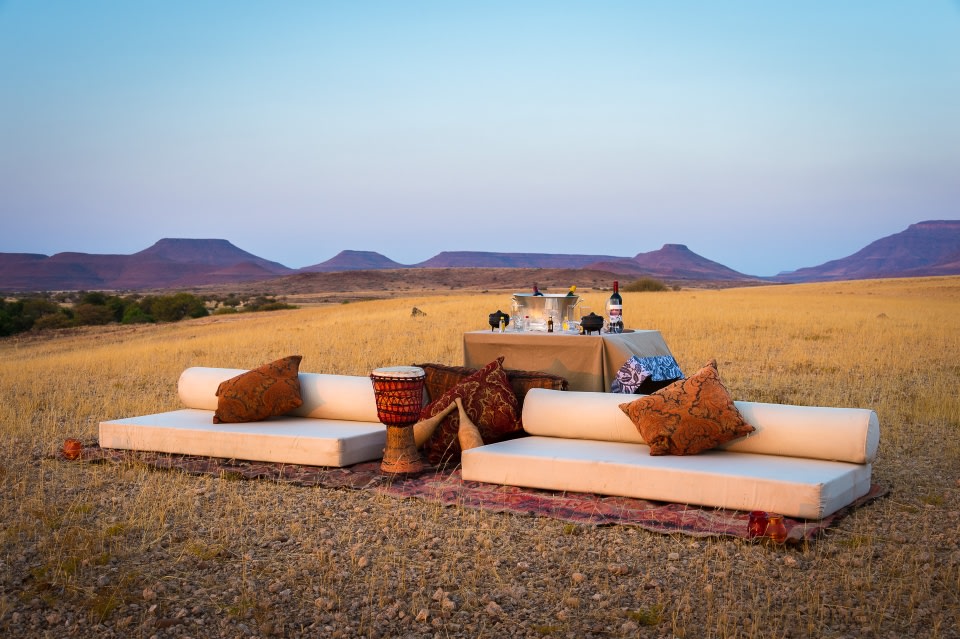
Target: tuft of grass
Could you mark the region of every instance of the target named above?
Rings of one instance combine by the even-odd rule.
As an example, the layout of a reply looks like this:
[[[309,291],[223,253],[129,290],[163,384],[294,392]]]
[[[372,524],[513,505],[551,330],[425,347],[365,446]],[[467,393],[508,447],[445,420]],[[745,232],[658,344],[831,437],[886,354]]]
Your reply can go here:
[[[545,636],[550,636],[560,632],[562,629],[562,627],[558,625],[538,625],[534,627],[538,635]]]
[[[223,556],[227,553],[223,545],[217,544],[212,544],[197,540],[185,544],[185,551],[200,560],[207,561]]]
[[[927,505],[936,506],[940,506],[944,505],[945,501],[945,497],[941,494],[926,494],[920,497],[921,502]]]
[[[628,617],[642,626],[655,626],[660,624],[663,620],[663,606],[660,604],[654,604],[649,606],[639,608],[639,609],[627,612]]]

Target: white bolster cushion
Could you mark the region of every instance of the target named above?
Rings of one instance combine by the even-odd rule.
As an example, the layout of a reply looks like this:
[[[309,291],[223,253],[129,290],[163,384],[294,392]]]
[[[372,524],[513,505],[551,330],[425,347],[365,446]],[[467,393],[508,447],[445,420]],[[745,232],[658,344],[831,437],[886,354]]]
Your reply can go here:
[[[379,423],[372,383],[369,377],[308,373],[299,372],[299,378],[303,405],[289,413],[290,415],[320,419],[343,420]],[[194,367],[185,370],[178,380],[178,394],[185,408],[216,410],[218,403],[216,392],[222,382],[248,371],[241,369]]]
[[[879,422],[875,412],[867,409],[800,406],[736,401],[735,404],[745,420],[757,430],[751,435],[720,447],[731,451],[847,462],[860,464],[873,462],[878,450],[880,434]],[[566,391],[533,388],[525,396],[522,417],[523,428],[530,435],[646,444],[631,419],[619,408],[620,404],[635,400],[639,396],[610,393]]]

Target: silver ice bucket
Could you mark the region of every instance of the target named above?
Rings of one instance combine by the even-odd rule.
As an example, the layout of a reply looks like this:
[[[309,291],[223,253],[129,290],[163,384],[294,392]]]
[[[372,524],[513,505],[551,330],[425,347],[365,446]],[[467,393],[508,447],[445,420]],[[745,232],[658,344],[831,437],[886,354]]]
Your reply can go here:
[[[547,320],[552,317],[559,331],[559,326],[562,322],[576,319],[576,313],[575,309],[580,299],[578,295],[556,294],[545,294],[536,296],[531,293],[515,293],[512,298],[513,304],[512,310],[523,319],[529,316],[530,322],[535,327],[542,325],[545,330]]]

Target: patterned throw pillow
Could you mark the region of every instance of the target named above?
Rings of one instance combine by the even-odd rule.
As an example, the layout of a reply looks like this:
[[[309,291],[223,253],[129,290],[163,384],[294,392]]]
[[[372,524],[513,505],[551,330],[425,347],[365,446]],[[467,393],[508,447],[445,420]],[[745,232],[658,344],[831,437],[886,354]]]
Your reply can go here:
[[[692,377],[674,383],[654,393],[620,405],[625,414],[631,419],[650,448],[650,455],[693,455],[754,432],[754,428],[745,422],[726,388],[720,380],[715,360],[712,360]]]
[[[459,397],[468,416],[476,425],[485,443],[493,443],[507,438],[521,429],[520,425],[517,399],[504,371],[501,357],[466,377],[422,409],[420,420],[427,419],[442,411]],[[437,428],[424,447],[428,459],[431,464],[440,465],[459,461],[461,451],[458,440],[459,413],[453,410]]]
[[[518,415],[522,415],[523,404],[527,392],[533,388],[543,388],[557,390],[568,390],[569,385],[567,379],[561,376],[543,372],[512,369],[504,369],[504,371],[517,399],[518,405]],[[428,396],[431,401],[441,396],[450,389],[470,375],[476,373],[478,369],[432,363],[412,364],[425,370],[425,386]]]
[[[259,421],[271,416],[282,415],[302,405],[298,371],[302,356],[294,355],[274,361],[225,381],[220,384],[216,393],[218,400],[218,406],[213,418],[213,423],[238,423]]]
[[[650,376],[649,372],[644,370],[639,357],[633,356],[627,360],[617,373],[611,384],[610,392],[631,394],[635,393],[642,383]]]
[[[684,378],[683,374],[673,356],[655,356],[641,357],[634,355],[621,367],[611,385],[611,393],[635,393],[648,394],[665,387],[677,380]]]

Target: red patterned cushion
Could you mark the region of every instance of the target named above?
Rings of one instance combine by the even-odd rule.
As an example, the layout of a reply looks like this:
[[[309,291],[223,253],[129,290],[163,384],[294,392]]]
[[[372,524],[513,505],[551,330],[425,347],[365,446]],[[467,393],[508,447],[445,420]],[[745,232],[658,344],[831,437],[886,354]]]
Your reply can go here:
[[[678,381],[652,394],[627,403],[620,404],[620,408],[630,417],[649,446],[651,455],[690,455],[699,453],[754,432],[754,428],[745,422],[726,388],[720,380],[715,359],[690,378]]]
[[[225,381],[221,383],[217,390],[218,406],[213,418],[213,423],[235,423],[259,421],[271,416],[282,415],[302,405],[298,371],[302,356],[294,355],[274,361]]]
[[[563,377],[545,372],[521,370],[504,368],[504,371],[518,401],[518,415],[522,414],[523,403],[527,392],[533,388],[544,388],[556,390],[568,390],[568,381]],[[425,386],[430,400],[438,398],[444,393],[470,375],[476,373],[478,369],[434,363],[413,364],[425,370]]]
[[[420,419],[428,419],[440,412],[459,397],[469,418],[475,423],[485,443],[493,443],[501,440],[520,430],[517,399],[502,367],[503,358],[501,357],[466,377],[422,409]],[[452,411],[437,428],[424,447],[428,459],[432,464],[439,465],[459,461],[461,451],[458,440],[459,416],[458,411]]]

